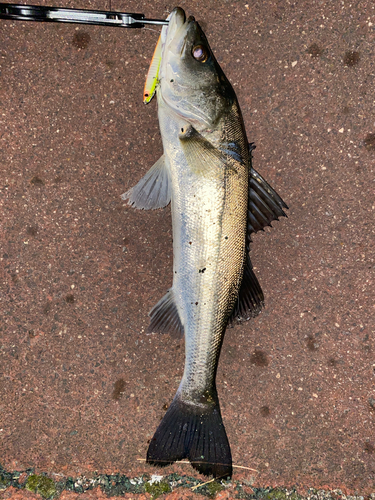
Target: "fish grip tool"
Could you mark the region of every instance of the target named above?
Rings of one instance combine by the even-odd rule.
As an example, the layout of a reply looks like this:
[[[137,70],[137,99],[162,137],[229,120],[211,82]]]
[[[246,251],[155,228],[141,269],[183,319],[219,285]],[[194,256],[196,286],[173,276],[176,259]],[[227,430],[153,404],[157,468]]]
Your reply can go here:
[[[164,20],[150,19],[146,19],[144,14],[136,13],[127,13],[112,11],[91,10],[28,5],[24,5],[0,2],[0,19],[18,20],[25,21],[56,22],[85,24],[129,28],[142,28],[149,24],[154,25],[167,25],[168,21]]]

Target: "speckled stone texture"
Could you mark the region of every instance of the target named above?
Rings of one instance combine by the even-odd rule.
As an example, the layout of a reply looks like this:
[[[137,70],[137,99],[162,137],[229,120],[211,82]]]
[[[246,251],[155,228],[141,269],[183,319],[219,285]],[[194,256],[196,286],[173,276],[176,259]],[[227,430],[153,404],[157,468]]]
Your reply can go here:
[[[142,213],[124,205],[119,196],[136,183],[162,153],[155,102],[144,107],[141,94],[159,29],[129,30],[90,26],[0,21],[0,377],[0,462],[3,468],[69,475],[119,472],[128,476],[158,473],[195,474],[189,465],[177,464],[160,471],[138,460],[144,459],[149,441],[173,397],[183,371],[184,345],[166,336],[145,334],[149,311],[172,283],[172,249],[170,208]],[[254,166],[290,205],[289,216],[253,238],[252,259],[266,298],[266,308],[260,317],[227,330],[217,377],[221,405],[235,464],[257,470],[235,469],[234,477],[254,485],[339,488],[348,493],[367,495],[375,492],[375,280],[374,276],[375,158],[375,3],[371,1],[220,1],[184,2],[180,5],[201,22],[218,60],[236,90],[250,141],[255,141]],[[164,18],[175,3],[112,0],[112,9],[144,13],[149,17]],[[109,1],[34,0],[30,4],[109,9]]]

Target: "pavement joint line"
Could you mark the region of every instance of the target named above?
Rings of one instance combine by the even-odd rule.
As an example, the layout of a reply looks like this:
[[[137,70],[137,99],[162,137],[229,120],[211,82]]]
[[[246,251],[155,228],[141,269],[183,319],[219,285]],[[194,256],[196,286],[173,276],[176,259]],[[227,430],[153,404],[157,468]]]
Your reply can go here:
[[[66,477],[58,481],[52,480],[51,475],[62,476],[57,473],[45,473],[35,474],[34,467],[19,471],[7,471],[0,466],[0,489],[2,493],[12,487],[18,490],[26,489],[41,496],[44,500],[54,500],[59,498],[63,491],[68,491],[81,494],[99,487],[109,497],[118,497],[127,493],[138,495],[150,493],[153,500],[161,495],[173,492],[181,488],[187,488],[209,498],[215,498],[218,492],[231,488],[235,494],[232,498],[247,500],[253,499],[266,500],[375,500],[375,492],[369,495],[347,495],[339,489],[328,490],[309,488],[305,494],[299,494],[297,488],[265,487],[254,487],[247,481],[242,482],[235,480],[226,481],[222,480],[204,482],[189,476],[174,473],[164,476],[143,474],[139,476],[132,478],[119,474],[102,474],[94,473],[93,478],[88,478],[84,475],[75,477]]]

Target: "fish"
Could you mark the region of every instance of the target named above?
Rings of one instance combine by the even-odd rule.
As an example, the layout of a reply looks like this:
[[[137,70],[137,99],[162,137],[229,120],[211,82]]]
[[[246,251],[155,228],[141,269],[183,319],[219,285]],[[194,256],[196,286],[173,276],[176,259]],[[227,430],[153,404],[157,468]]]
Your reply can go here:
[[[169,25],[163,27],[153,66],[152,85],[157,97],[159,123],[164,153],[139,182],[121,196],[133,207],[146,210],[161,208],[171,203],[173,238],[173,285],[151,310],[149,332],[185,337],[185,362],[183,375],[175,396],[149,444],[146,462],[161,467],[187,457],[198,472],[215,477],[231,477],[233,472],[231,450],[221,414],[216,384],[216,376],[221,348],[227,325],[237,319],[255,317],[264,306],[263,292],[252,267],[249,254],[250,236],[286,214],[287,205],[276,192],[252,166],[253,143],[249,145],[241,112],[234,90],[217,61],[199,24],[193,16],[187,17],[183,9],[176,7],[168,17]]]

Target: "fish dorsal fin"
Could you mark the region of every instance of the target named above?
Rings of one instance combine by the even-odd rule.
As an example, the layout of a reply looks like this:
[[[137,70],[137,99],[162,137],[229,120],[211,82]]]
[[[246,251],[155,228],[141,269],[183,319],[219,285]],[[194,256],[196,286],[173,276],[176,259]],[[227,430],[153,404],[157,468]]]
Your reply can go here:
[[[271,222],[278,219],[281,215],[287,217],[283,209],[288,209],[288,207],[282,199],[276,192],[252,166],[251,161],[251,152],[255,147],[253,143],[249,144],[250,158],[249,189],[248,216],[248,238],[253,233],[262,230],[267,226],[271,226]]]
[[[262,230],[267,226],[271,226],[271,222],[279,219],[280,216],[288,217],[282,208],[288,208],[286,204],[276,192],[255,169],[251,167],[250,174],[250,182],[248,214],[248,233],[250,234]]]
[[[136,185],[121,196],[122,200],[128,200],[128,204],[136,208],[145,210],[161,208],[169,204],[171,199],[171,187],[170,172],[164,154],[159,159]]]
[[[252,233],[262,230],[268,225],[271,226],[271,222],[278,219],[281,216],[287,216],[283,210],[288,208],[286,204],[276,192],[252,166],[251,159],[251,153],[255,147],[252,142],[249,146],[250,159],[249,157],[249,188],[248,211],[248,224],[246,250],[246,259],[242,281],[237,301],[231,316],[229,322],[233,322],[237,319],[247,319],[257,316],[261,310],[264,304],[264,296],[260,285],[254,273],[250,259],[249,254],[250,237]]]
[[[218,169],[225,165],[229,173],[237,173],[236,165],[238,161],[236,157],[229,152],[217,148],[203,136],[191,125],[184,128],[182,128],[179,137],[185,156],[190,167],[194,173],[209,176],[211,172],[215,173]]]
[[[175,301],[173,289],[170,289],[158,303],[152,309],[149,314],[151,319],[150,324],[147,330],[148,333],[166,333],[172,335],[170,336],[181,338],[184,334],[184,328],[181,321]]]
[[[262,290],[257,278],[254,273],[249,256],[247,256],[244,271],[243,277],[237,301],[229,321],[230,322],[243,319],[249,319],[257,316],[260,312],[264,304],[264,298]]]

